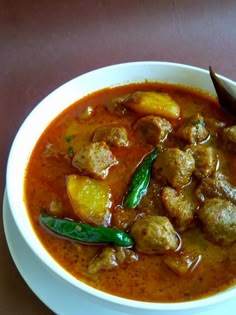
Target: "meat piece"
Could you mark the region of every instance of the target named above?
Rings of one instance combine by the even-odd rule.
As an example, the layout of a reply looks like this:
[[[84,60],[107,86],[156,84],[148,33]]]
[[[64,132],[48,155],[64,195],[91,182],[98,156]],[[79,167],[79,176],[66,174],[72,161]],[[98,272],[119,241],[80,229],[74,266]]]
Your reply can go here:
[[[195,252],[183,251],[179,252],[181,253],[177,253],[170,255],[166,255],[163,259],[167,266],[179,276],[183,276],[190,272],[191,272],[197,268],[201,262],[202,256]]]
[[[210,129],[209,130],[215,134],[220,131],[220,130],[226,126],[226,123],[222,121],[216,120],[215,118],[209,117],[205,117],[205,120],[204,118],[206,125],[206,127]]]
[[[129,209],[115,208],[112,214],[112,226],[113,226],[121,230],[126,230],[130,228],[137,216],[137,211],[134,209]]]
[[[224,200],[217,198],[206,200],[204,206],[200,209],[198,214],[201,221],[203,225],[204,229],[208,236],[213,242],[218,243],[223,245],[227,245],[231,244],[236,241],[236,206],[231,203],[230,201]]]
[[[149,214],[150,215],[163,215],[164,213],[164,208],[161,201],[160,194],[161,196],[162,185],[161,185],[154,180],[152,178],[149,185],[147,193],[143,196],[137,208],[141,213]]]
[[[213,172],[215,172],[217,167],[218,161],[217,156],[215,151],[212,147],[208,147],[201,145],[192,145],[187,147],[187,152],[191,152],[195,161],[195,167],[194,174],[197,178],[202,179],[202,178],[210,176]]]
[[[144,253],[151,254],[158,253],[162,253],[171,250],[175,250],[178,246],[179,242],[178,241],[177,234],[168,218],[163,216],[145,216],[136,220],[131,229],[131,234],[135,242],[137,250]]]
[[[195,162],[193,157],[191,153],[183,151],[177,148],[170,148],[160,153],[153,165],[153,174],[155,178],[169,184],[173,187],[178,189],[185,185],[189,183],[192,174],[195,168]]]
[[[229,127],[223,129],[223,139],[228,142],[230,142],[236,144],[236,125]]]
[[[199,114],[192,116],[185,121],[179,128],[177,131],[177,135],[184,140],[189,144],[196,144],[201,142],[205,140],[209,135],[209,133],[205,126],[204,120],[202,116]]]
[[[172,188],[170,187],[164,187],[162,193],[162,201],[165,207],[167,216],[171,221],[177,231],[181,232],[185,230],[190,227],[192,222],[194,218],[194,208],[192,204],[186,199],[182,193],[178,192]]]
[[[119,97],[113,99],[109,102],[108,102],[106,106],[109,112],[116,115],[121,116],[125,115],[127,113],[127,109],[124,104],[125,104],[130,97],[130,95],[127,95]]]
[[[224,143],[225,143],[228,150],[236,151],[236,125],[234,126],[228,127],[223,129],[222,132],[222,136]]]
[[[115,253],[115,249],[110,247],[105,247],[100,254],[90,261],[88,268],[88,272],[92,274],[94,274],[101,270],[110,270],[116,267],[118,267],[118,264]]]
[[[168,134],[172,130],[172,126],[169,121],[166,120],[166,119],[155,116],[149,115],[151,116],[146,116],[139,119],[136,123],[134,127],[135,130],[140,137],[142,139],[146,142],[150,144],[156,145],[165,140]]]
[[[104,179],[108,175],[108,171],[110,167],[118,163],[118,162],[105,142],[95,142],[81,148],[74,156],[72,161],[72,165],[77,168],[81,171],[95,178],[99,178]]]
[[[93,135],[93,142],[98,142],[103,141],[107,143],[108,145],[113,146],[121,147],[122,146],[128,146],[129,142],[127,132],[125,128],[124,127],[108,126],[101,126],[96,129]]]
[[[197,187],[196,191],[196,195],[199,200],[199,201],[203,202],[208,198],[213,198],[218,197],[222,199],[226,199],[231,201],[232,203],[236,204],[236,187],[233,186],[225,177],[222,173],[216,172],[211,177],[205,178],[201,181],[200,185]]]
[[[129,263],[133,261],[137,261],[138,259],[138,255],[131,250],[130,249],[117,247],[118,248],[106,247],[101,251],[101,253],[94,257],[90,262],[88,266],[88,271],[90,274],[94,274],[100,271],[101,270],[110,270],[117,267],[122,264],[125,263]]]
[[[138,260],[138,254],[133,251],[133,250],[123,247],[117,247],[119,246],[115,247],[116,253],[116,257],[119,264],[120,265],[124,263],[130,263]]]

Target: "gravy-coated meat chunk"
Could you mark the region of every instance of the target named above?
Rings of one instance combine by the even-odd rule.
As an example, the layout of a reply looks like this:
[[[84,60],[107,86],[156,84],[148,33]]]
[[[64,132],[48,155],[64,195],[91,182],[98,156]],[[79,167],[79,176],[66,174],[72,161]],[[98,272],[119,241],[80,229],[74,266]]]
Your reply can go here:
[[[165,207],[167,216],[171,221],[177,231],[181,232],[185,230],[190,227],[194,217],[194,208],[192,204],[186,199],[182,193],[178,192],[172,188],[170,187],[164,187],[162,191],[162,201]]]
[[[137,216],[137,213],[135,209],[115,208],[112,214],[112,225],[117,228],[124,231],[130,228]]]
[[[140,218],[136,220],[131,229],[131,234],[135,242],[137,250],[144,253],[151,254],[158,253],[162,253],[171,250],[176,250],[179,244],[176,232],[168,218],[163,216],[146,216]]]
[[[201,255],[193,251],[183,251],[176,253],[175,253],[171,255],[166,255],[163,260],[168,267],[179,276],[183,276],[195,270],[199,265],[201,263],[202,257]]]
[[[107,176],[109,168],[114,165],[118,163],[115,157],[105,142],[95,142],[81,148],[74,156],[72,162],[73,166],[77,168],[81,171],[95,178],[99,178],[103,179]]]
[[[108,145],[113,146],[121,147],[122,146],[128,146],[129,142],[127,132],[125,128],[124,127],[108,126],[101,126],[96,129],[93,136],[93,142],[97,142],[102,141],[106,142]]]
[[[226,178],[222,173],[216,172],[211,177],[205,178],[203,179],[199,185],[196,190],[196,195],[199,201],[204,202],[206,199],[211,198],[220,197],[218,198],[230,200],[232,203],[236,204],[236,187],[233,186]]]
[[[202,178],[210,176],[212,173],[216,171],[217,163],[218,161],[216,153],[212,147],[208,147],[201,145],[192,145],[188,147],[186,151],[187,151],[191,152],[195,161],[195,167],[194,174],[197,178],[202,179]]]
[[[158,181],[152,180],[151,179],[148,189],[147,193],[143,196],[138,206],[137,207],[140,212],[151,215],[163,215],[164,211],[160,196],[162,189],[162,185],[157,182]]]
[[[203,141],[208,137],[209,133],[205,126],[204,120],[202,116],[199,114],[192,116],[185,121],[179,128],[177,131],[177,135],[184,140],[189,144],[195,144],[199,143]]]
[[[156,179],[163,181],[169,184],[173,187],[178,189],[189,183],[191,179],[192,174],[195,168],[195,162],[193,157],[191,153],[183,151],[177,148],[170,148],[160,153],[153,165],[153,174]]]
[[[235,151],[236,151],[236,125],[233,126],[224,128],[222,131],[222,137],[224,142],[228,147],[228,149]]]
[[[124,263],[130,263],[134,261],[137,261],[138,257],[138,255],[133,251],[127,248],[117,247],[118,248],[109,247],[105,247],[101,252],[101,253],[94,257],[90,262],[88,266],[88,272],[91,274],[95,274],[101,270],[110,270],[115,268]]]
[[[126,96],[117,97],[113,99],[109,102],[108,102],[106,106],[107,110],[111,113],[119,116],[123,116],[127,113],[127,109],[124,104],[127,100],[127,96]]]
[[[227,245],[231,244],[236,241],[236,206],[231,203],[230,201],[224,200],[217,198],[212,199],[208,199],[205,203],[203,207],[199,211],[199,217],[207,234],[212,241],[220,244]]]
[[[89,273],[94,274],[101,270],[110,270],[116,267],[118,267],[118,263],[116,257],[116,252],[114,248],[110,247],[105,247],[100,254],[93,259],[92,259],[90,263],[89,262],[88,271]]]
[[[163,118],[156,116],[149,115],[151,116],[146,116],[139,119],[136,123],[134,127],[135,130],[140,137],[142,139],[146,142],[151,144],[156,145],[165,140],[168,134],[172,130],[172,126],[169,121]]]
[[[210,129],[211,134],[215,134],[221,131],[226,125],[226,123],[222,121],[216,119],[212,117],[205,117],[204,122],[205,120],[206,126],[207,127],[209,131]]]
[[[232,142],[236,144],[236,125],[229,127],[223,129],[223,136],[226,141]]]

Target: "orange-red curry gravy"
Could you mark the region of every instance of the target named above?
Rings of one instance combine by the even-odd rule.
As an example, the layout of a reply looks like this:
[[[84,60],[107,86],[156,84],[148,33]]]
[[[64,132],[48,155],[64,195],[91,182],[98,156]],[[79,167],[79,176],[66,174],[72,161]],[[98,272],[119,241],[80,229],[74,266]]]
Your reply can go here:
[[[214,99],[197,91],[178,86],[155,83],[141,83],[101,90],[83,98],[61,113],[47,128],[38,141],[30,158],[25,177],[25,199],[31,221],[35,231],[43,245],[59,264],[77,278],[97,289],[126,298],[151,302],[175,302],[192,300],[213,294],[235,284],[236,280],[236,247],[235,242],[224,243],[213,240],[198,215],[206,200],[213,198],[228,199],[224,194],[206,194],[204,201],[196,195],[196,191],[203,179],[195,176],[193,171],[189,182],[181,188],[172,187],[171,182],[152,176],[147,195],[143,197],[139,205],[134,209],[124,209],[123,202],[132,176],[142,159],[158,145],[161,152],[171,148],[178,148],[185,153],[189,146],[200,146],[213,148],[217,162],[214,170],[206,175],[208,179],[213,177],[216,172],[223,174],[233,188],[236,184],[236,167],[235,152],[231,151],[232,146],[222,140],[223,129],[233,125],[233,119],[224,114]],[[137,248],[136,241],[131,249],[134,259],[118,260],[117,265],[105,265],[95,272],[89,271],[89,266],[101,253],[105,247],[113,248],[115,253],[118,247],[111,245],[89,245],[61,238],[50,232],[39,223],[39,215],[44,210],[49,214],[64,218],[81,221],[80,217],[74,211],[67,190],[67,176],[71,174],[92,177],[71,164],[75,153],[92,143],[95,131],[99,126],[123,126],[127,132],[128,142],[125,146],[108,145],[117,162],[108,169],[108,175],[103,179],[95,179],[109,186],[112,204],[110,208],[109,226],[123,229],[130,233],[134,221],[146,216],[167,216],[182,240],[182,247],[177,252],[173,251],[152,254],[144,253]],[[134,128],[138,120],[151,114],[138,113],[123,102],[118,102],[121,107],[110,106],[112,100],[125,95],[131,95],[136,91],[154,91],[167,93],[180,106],[180,116],[177,120],[164,117],[171,125],[171,131],[158,143],[151,143]],[[192,205],[193,219],[183,230],[167,209],[162,194],[165,186],[170,187],[174,193],[181,195],[187,203]],[[179,128],[191,117],[198,114],[202,117],[208,133],[207,138],[192,145],[178,133]]]

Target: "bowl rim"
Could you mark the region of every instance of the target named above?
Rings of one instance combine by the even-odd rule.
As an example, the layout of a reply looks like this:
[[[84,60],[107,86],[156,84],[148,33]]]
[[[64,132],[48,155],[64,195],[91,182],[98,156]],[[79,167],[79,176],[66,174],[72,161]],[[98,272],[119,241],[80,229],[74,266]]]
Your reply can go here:
[[[146,67],[150,67],[154,66],[158,67],[168,67],[171,69],[183,69],[189,71],[193,71],[204,76],[208,75],[208,71],[204,69],[186,64],[161,61],[135,61],[133,62],[128,62],[111,65],[96,69],[80,75],[69,81],[63,84],[53,91],[34,107],[34,108],[25,119],[19,129],[12,143],[8,157],[6,175],[6,190],[12,215],[17,226],[26,243],[41,262],[44,265],[52,272],[64,280],[77,288],[98,298],[110,303],[135,309],[146,310],[186,310],[208,306],[236,296],[236,287],[229,288],[225,291],[220,292],[211,296],[207,296],[200,299],[189,301],[169,303],[161,302],[146,302],[129,299],[117,296],[101,291],[90,286],[73,276],[61,266],[56,261],[44,247],[31,226],[31,230],[28,234],[34,233],[34,241],[39,242],[36,244],[23,233],[24,229],[21,222],[18,220],[17,209],[14,196],[15,192],[11,184],[13,180],[13,174],[15,154],[19,151],[19,142],[21,139],[22,134],[27,127],[32,118],[37,116],[40,112],[44,110],[46,104],[52,99],[60,97],[61,90],[64,90],[78,80],[88,80],[94,76],[103,73],[103,71],[117,71],[125,68]],[[236,89],[236,83],[230,79],[220,75],[218,75],[223,81]],[[73,104],[68,99],[67,105],[63,107],[64,109]],[[22,197],[22,204],[25,211],[27,214],[27,210]],[[84,94],[77,99],[82,98],[88,94]],[[41,246],[41,250],[38,252],[39,246]],[[122,82],[123,86],[127,82]],[[48,126],[44,126],[43,131]],[[38,136],[38,139],[41,135],[41,132]],[[32,152],[34,147],[30,148]],[[56,116],[52,116],[55,117],[59,114],[59,110]],[[90,93],[97,91],[93,90]],[[43,259],[47,257],[46,261]],[[28,162],[25,165],[26,168]],[[106,86],[110,87],[111,85]]]

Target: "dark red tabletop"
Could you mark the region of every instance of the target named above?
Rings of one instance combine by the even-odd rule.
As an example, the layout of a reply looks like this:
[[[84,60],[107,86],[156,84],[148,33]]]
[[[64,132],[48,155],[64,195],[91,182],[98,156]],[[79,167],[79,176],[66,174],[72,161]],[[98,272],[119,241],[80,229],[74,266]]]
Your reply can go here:
[[[207,0],[203,1],[193,0],[96,0],[73,0],[69,1],[57,0],[43,0],[39,1],[25,0],[18,1],[8,0],[0,0],[0,151],[0,187],[1,203],[5,185],[5,174],[7,158],[12,141],[17,131],[27,114],[46,96],[53,90],[70,79],[93,69],[112,64],[131,61],[154,60],[178,62],[207,68],[211,64],[217,72],[236,81],[236,2],[232,0]],[[0,314],[9,315],[29,314],[40,315],[54,314],[36,296],[27,286],[15,266],[11,257],[6,243],[1,216],[0,225]]]

